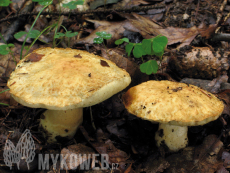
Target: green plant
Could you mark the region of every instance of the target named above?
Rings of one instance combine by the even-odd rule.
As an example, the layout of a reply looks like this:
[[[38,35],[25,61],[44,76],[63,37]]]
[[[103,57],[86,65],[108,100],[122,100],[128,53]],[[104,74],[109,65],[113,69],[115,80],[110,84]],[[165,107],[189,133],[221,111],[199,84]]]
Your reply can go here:
[[[107,33],[104,31],[100,32],[96,32],[96,35],[99,37],[94,38],[93,42],[97,44],[99,44],[103,43],[105,46],[104,39],[108,40],[106,39],[111,39],[112,35]]]
[[[29,47],[25,55],[29,52],[30,49],[43,33],[51,31],[54,28],[56,28],[53,40],[53,45],[56,46],[55,41],[56,38],[63,38],[63,36],[65,36],[69,38],[74,36],[78,34],[78,32],[76,32],[72,33],[71,31],[67,31],[67,29],[63,26],[62,26],[66,31],[65,35],[64,33],[57,32],[58,22],[50,26],[46,27],[43,31],[33,30],[33,28],[38,18],[43,10],[51,4],[52,4],[53,0],[32,0],[33,2],[37,2],[41,5],[44,6],[40,12],[39,12],[30,29],[28,32],[22,31],[19,32],[14,35],[14,36],[16,39],[20,38],[24,35],[26,35],[26,37],[23,43],[20,55],[20,59],[22,59],[22,52],[24,48],[27,38],[33,38],[34,40]],[[81,5],[85,2],[82,0],[78,0],[80,1],[72,1],[66,4],[62,4],[65,8],[74,9],[78,6],[76,5]],[[58,43],[59,44],[61,41]],[[42,41],[41,39],[40,41]]]
[[[101,44],[102,42],[106,50],[106,54],[109,56],[110,56],[107,51],[107,48],[104,42],[104,38],[106,40],[111,38],[112,36],[112,35],[107,33],[104,31],[100,32],[96,32],[96,35],[99,37],[94,38],[93,42],[96,44]]]
[[[63,3],[63,7],[68,8],[71,10],[78,8],[77,7],[77,5],[83,5],[84,4],[84,0],[80,0],[76,1],[72,1],[68,3],[64,4]]]
[[[159,68],[156,60],[150,60],[144,63],[143,56],[148,55],[155,55],[159,57],[160,58],[160,62],[162,61],[162,57],[166,46],[168,42],[168,41],[167,37],[159,35],[155,37],[148,39],[143,39],[142,43],[133,43],[129,42],[129,40],[125,38],[117,40],[115,43],[117,45],[122,44],[124,41],[128,43],[125,48],[127,54],[128,54],[129,57],[132,51],[135,58],[142,58],[143,63],[140,65],[140,69],[142,73],[147,73],[145,74],[149,75],[153,73],[157,73],[158,68]]]
[[[14,44],[10,43],[11,44],[0,45],[0,54],[2,55],[6,55],[10,53],[11,52],[10,47],[14,47]]]
[[[7,89],[0,92],[0,94],[1,94],[5,92],[10,90],[11,89]],[[0,103],[0,105],[6,106],[10,106],[9,105],[4,103]]]
[[[62,25],[61,25],[65,30],[67,32],[63,33],[59,32],[55,33],[54,40],[55,42],[55,39],[61,39],[62,40],[64,36],[68,38],[68,47],[70,43],[70,37],[72,37],[78,35],[78,32],[75,32],[69,31]],[[58,45],[61,41],[57,44]]]
[[[53,0],[32,0],[33,2],[37,2],[41,5],[44,6],[38,14],[35,19],[31,27],[28,32],[28,33],[23,31],[19,32],[14,35],[15,38],[19,38],[24,35],[26,34],[26,37],[23,43],[20,54],[20,59],[22,59],[22,52],[24,48],[26,41],[28,37],[35,38],[35,41],[31,44],[30,48],[32,46],[39,37],[41,34],[41,32],[37,30],[33,30],[33,28],[38,18],[43,10],[51,4],[52,4]],[[27,50],[27,52],[26,55],[28,52]]]
[[[0,34],[1,39],[2,38],[5,43],[5,45],[0,45],[0,54],[2,55],[6,55],[10,53],[13,58],[15,65],[17,64],[16,60],[13,53],[10,49],[10,47],[14,47],[14,44],[10,43],[8,45],[1,33]]]
[[[0,6],[9,6],[10,3],[13,3],[9,0],[1,0],[0,2]]]

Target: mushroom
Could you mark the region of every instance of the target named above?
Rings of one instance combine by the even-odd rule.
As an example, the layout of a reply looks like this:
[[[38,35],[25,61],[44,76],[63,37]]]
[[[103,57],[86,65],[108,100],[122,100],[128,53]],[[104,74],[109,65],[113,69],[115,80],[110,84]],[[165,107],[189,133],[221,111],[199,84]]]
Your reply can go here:
[[[155,139],[158,147],[163,143],[167,146],[170,151],[174,152],[178,151],[183,148],[185,148],[188,143],[187,130],[188,132],[188,126],[192,126],[203,125],[218,118],[222,112],[224,108],[224,104],[216,97],[212,94],[196,86],[190,85],[183,83],[174,82],[168,81],[148,81],[136,86],[129,89],[123,96],[123,101],[125,106],[129,113],[133,114],[143,119],[155,122],[159,122],[159,128],[155,135]]]
[[[83,107],[86,107],[94,105],[103,101],[127,87],[131,81],[130,75],[124,70],[118,67],[112,62],[101,57],[81,50],[57,48],[41,48],[34,51],[18,63],[16,69],[12,72],[7,84],[10,89],[10,92],[12,96],[16,101],[25,106],[35,108],[43,108],[47,109],[41,117],[40,126],[48,135],[47,141],[51,143],[56,141],[56,139],[66,138],[71,139],[75,134],[78,127],[83,122]]]

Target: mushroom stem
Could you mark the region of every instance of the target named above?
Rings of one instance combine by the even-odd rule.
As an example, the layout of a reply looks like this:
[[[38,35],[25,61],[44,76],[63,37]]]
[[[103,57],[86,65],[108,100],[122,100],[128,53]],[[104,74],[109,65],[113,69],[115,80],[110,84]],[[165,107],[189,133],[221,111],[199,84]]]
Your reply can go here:
[[[157,144],[158,147],[164,143],[169,149],[170,151],[174,152],[178,151],[183,148],[185,148],[188,143],[188,139],[187,135],[188,127],[186,126],[180,126],[165,124],[160,123],[159,126],[158,130],[155,135],[155,137]]]
[[[71,139],[75,134],[79,126],[83,121],[83,108],[76,108],[78,109],[62,110],[47,110],[42,114],[45,116],[41,116],[40,125],[41,128],[47,138],[47,142],[51,143],[57,141],[57,139],[62,137],[64,138]]]

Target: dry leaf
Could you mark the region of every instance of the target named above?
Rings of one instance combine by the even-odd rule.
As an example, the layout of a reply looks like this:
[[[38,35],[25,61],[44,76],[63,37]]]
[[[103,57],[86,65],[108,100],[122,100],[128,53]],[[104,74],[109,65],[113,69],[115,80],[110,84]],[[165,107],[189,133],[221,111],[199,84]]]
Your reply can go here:
[[[92,149],[91,148],[79,143],[80,144],[71,145],[66,148],[64,148],[61,150],[61,154],[64,156],[66,156],[65,159],[66,164],[68,168],[66,169],[69,170],[73,170],[78,168],[81,164],[89,159],[91,159],[92,158],[87,156],[92,156],[90,155],[95,154],[94,150]],[[71,156],[75,156],[75,159],[71,158]],[[83,159],[79,159],[80,156]],[[84,157],[84,153],[85,155],[87,157]]]
[[[166,172],[169,173],[173,172],[182,173],[187,173],[185,172],[194,173],[198,173],[196,172],[205,173],[213,173],[217,171],[223,163],[223,162],[218,156],[222,150],[223,148],[223,143],[218,139],[216,135],[210,135],[206,137],[201,145],[195,148],[191,147],[188,147],[184,149],[181,153],[175,154],[172,155],[166,158],[170,165]]]

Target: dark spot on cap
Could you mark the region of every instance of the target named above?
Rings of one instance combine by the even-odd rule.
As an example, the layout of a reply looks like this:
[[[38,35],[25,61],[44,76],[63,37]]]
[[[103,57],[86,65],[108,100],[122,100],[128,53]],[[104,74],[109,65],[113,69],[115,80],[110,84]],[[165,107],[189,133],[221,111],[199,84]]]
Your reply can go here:
[[[82,55],[81,57],[80,52],[78,55],[74,55],[75,58],[82,58]]]
[[[87,92],[95,91],[94,90],[96,89],[92,89]]]
[[[13,82],[10,86],[14,85],[16,82]]]
[[[172,132],[174,132],[174,129],[172,129]]]
[[[18,73],[18,75],[24,75],[29,73]]]
[[[44,55],[42,54],[32,53],[28,56],[30,57],[26,57],[28,58],[23,62],[37,62],[41,60]]]
[[[176,88],[171,90],[174,92],[178,92],[176,91],[182,90],[182,87],[178,87]]]
[[[91,77],[91,73],[90,74],[89,72],[88,77]]]
[[[104,67],[110,67],[106,61],[102,60],[101,59],[100,64]]]
[[[148,114],[152,112],[150,111],[147,112]]]
[[[65,128],[65,132],[68,132],[70,130],[66,129]]]
[[[41,114],[40,119],[45,119],[45,118],[44,114]]]
[[[143,109],[147,108],[145,107],[144,105]]]

